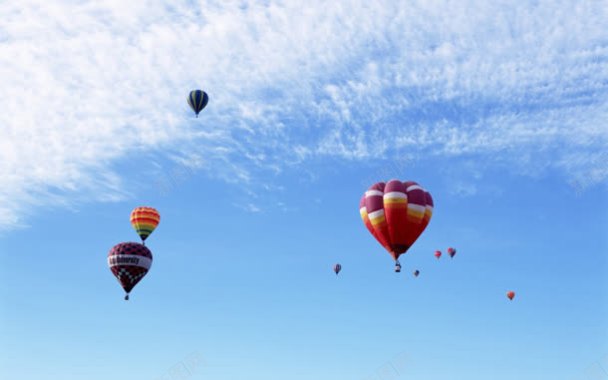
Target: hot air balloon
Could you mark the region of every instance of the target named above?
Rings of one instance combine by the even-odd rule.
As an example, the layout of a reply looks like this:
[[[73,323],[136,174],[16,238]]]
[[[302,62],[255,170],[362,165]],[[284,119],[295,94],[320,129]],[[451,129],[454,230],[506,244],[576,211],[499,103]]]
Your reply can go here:
[[[337,264],[335,264],[333,269],[334,269],[335,274],[338,275],[338,274],[341,270],[342,267],[341,266],[338,262]]]
[[[456,249],[455,249],[451,247],[449,247],[447,251],[450,257],[452,258],[454,257],[456,253]]]
[[[129,300],[129,293],[133,288],[148,272],[151,266],[153,259],[151,251],[147,247],[142,244],[131,242],[126,242],[114,246],[109,252],[107,261],[111,271],[118,280],[126,293],[125,300]]]
[[[438,251],[435,251],[434,255],[437,259],[441,259],[440,258],[442,254],[441,251],[437,250]]]
[[[418,277],[420,273],[419,270],[415,270],[413,273],[415,277]]]
[[[507,292],[507,296],[510,300],[514,300],[513,299],[515,296],[515,292],[511,291],[509,291]]]
[[[395,272],[400,272],[401,266],[398,259],[400,255],[405,254],[426,228],[431,218],[433,210],[433,201],[431,195],[416,183],[411,181],[403,182],[396,180],[392,180],[387,183],[381,182],[375,184],[366,191],[360,202],[360,214],[366,227],[375,238],[389,253],[395,261]]]
[[[208,94],[201,90],[194,90],[189,93],[188,99],[188,103],[192,109],[195,113],[197,118],[200,112],[205,108],[207,104],[209,99]]]
[[[160,215],[156,209],[149,207],[141,206],[143,207],[137,207],[131,212],[130,219],[131,224],[144,243],[147,238],[155,229],[158,225],[160,221]]]

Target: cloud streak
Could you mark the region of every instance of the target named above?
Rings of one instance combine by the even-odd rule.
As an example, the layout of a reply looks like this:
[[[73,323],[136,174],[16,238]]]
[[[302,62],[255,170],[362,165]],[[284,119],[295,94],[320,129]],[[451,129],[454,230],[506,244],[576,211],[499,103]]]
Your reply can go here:
[[[596,157],[608,148],[608,9],[602,1],[526,1],[511,5],[470,0],[458,2],[441,1],[311,2],[300,8],[292,2],[203,1],[123,3],[119,2],[26,1],[1,3],[0,50],[0,175],[0,228],[22,226],[34,206],[71,204],[75,201],[108,201],[129,198],[134,186],[118,166],[122,162],[146,155],[168,160],[195,157],[192,166],[229,181],[251,182],[259,170],[278,173],[288,165],[303,165],[313,157],[355,161],[372,157],[389,157],[401,154],[452,156],[475,153],[495,162],[522,169],[551,167],[571,176],[592,172],[595,184],[607,180],[606,164]],[[210,94],[210,103],[199,119],[193,119],[184,100],[188,90],[201,86]],[[142,166],[151,177],[157,168]]]

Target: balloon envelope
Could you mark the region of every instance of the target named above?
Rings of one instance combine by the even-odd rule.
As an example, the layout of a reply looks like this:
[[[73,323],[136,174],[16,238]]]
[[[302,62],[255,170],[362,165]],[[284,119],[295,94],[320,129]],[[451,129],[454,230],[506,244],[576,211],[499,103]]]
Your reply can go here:
[[[396,261],[400,255],[407,252],[425,229],[429,223],[433,212],[433,201],[431,195],[419,185],[412,181],[402,182],[398,180],[392,180],[387,183],[381,182],[375,184],[366,191],[360,202],[360,214],[365,226],[372,235],[388,252]]]
[[[143,241],[145,241],[149,235],[153,232],[158,225],[160,221],[160,215],[157,210],[151,207],[141,206],[143,207],[136,207],[131,213],[130,217],[130,221],[132,226]]]
[[[413,274],[414,274],[415,278],[416,276],[417,278],[420,273],[419,270],[415,270]]]
[[[454,257],[456,253],[456,249],[455,249],[451,247],[447,249],[447,251],[450,257],[452,258]]]
[[[434,254],[434,256],[438,259],[440,258],[442,254],[441,251],[437,250]]]
[[[136,284],[146,275],[151,267],[153,259],[151,251],[143,244],[131,242],[126,242],[115,245],[109,252],[107,260],[109,268],[127,294],[131,291]]]
[[[509,291],[507,292],[507,296],[510,300],[514,300],[513,299],[515,296],[515,292],[511,291]]]
[[[342,266],[338,263],[334,265],[334,271],[336,274],[336,275],[340,272],[342,267],[340,267]]]
[[[197,116],[206,106],[208,102],[209,98],[205,92],[201,90],[194,90],[189,93],[188,99],[188,103]]]

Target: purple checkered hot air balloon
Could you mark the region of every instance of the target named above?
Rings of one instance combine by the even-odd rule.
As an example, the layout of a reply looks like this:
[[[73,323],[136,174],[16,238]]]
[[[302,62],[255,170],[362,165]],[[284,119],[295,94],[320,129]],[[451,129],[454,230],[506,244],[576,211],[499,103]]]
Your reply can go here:
[[[108,255],[107,261],[111,271],[126,292],[125,300],[129,300],[129,293],[134,287],[148,272],[152,264],[153,259],[151,251],[147,247],[142,244],[133,242],[127,242],[115,245],[110,251]]]

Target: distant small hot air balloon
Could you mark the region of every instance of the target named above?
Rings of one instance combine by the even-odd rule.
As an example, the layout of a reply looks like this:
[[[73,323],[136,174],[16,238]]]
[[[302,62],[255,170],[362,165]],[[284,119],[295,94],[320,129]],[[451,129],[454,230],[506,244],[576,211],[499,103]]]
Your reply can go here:
[[[433,211],[433,201],[431,195],[417,183],[412,181],[403,182],[398,180],[391,180],[387,182],[379,182],[371,186],[361,199],[360,204],[360,214],[365,226],[372,235],[388,252],[395,261],[395,272],[400,272],[401,266],[398,259],[401,255],[406,253],[420,236],[429,224]]]
[[[450,257],[452,258],[454,257],[456,253],[456,249],[455,249],[451,247],[449,247],[447,251]]]
[[[437,250],[438,251],[435,251],[434,255],[437,259],[441,259],[440,258],[442,254],[441,251]]]
[[[420,273],[419,270],[415,270],[413,274],[414,274],[415,278],[416,276],[417,278]]]
[[[111,271],[126,292],[125,300],[129,300],[129,293],[133,288],[148,272],[151,266],[153,259],[151,251],[147,247],[142,244],[131,242],[117,244],[109,252],[107,261]]]
[[[507,292],[507,296],[510,300],[514,300],[513,299],[515,296],[515,292],[511,291],[509,291]]]
[[[160,215],[157,210],[151,207],[147,207],[137,207],[131,212],[130,219],[132,226],[135,230],[142,240],[143,244],[147,238],[155,229],[158,225],[160,221]]]
[[[341,266],[338,262],[337,264],[335,264],[333,269],[334,269],[335,274],[338,275],[338,274],[341,270],[342,267]]]
[[[201,90],[194,90],[189,93],[188,99],[188,103],[198,118],[198,115],[206,106],[209,100],[208,94]]]

